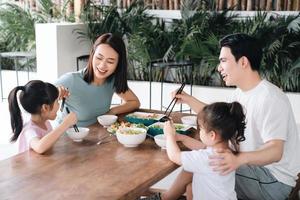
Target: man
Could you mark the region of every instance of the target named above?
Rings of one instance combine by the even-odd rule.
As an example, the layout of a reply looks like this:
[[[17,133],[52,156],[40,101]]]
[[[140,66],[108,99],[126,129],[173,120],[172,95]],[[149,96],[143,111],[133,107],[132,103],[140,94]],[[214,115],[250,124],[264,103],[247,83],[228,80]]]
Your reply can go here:
[[[300,152],[300,140],[290,103],[286,95],[277,87],[266,80],[262,80],[259,71],[262,55],[262,50],[257,40],[249,35],[240,33],[226,36],[220,40],[221,51],[219,58],[220,62],[218,70],[227,86],[236,86],[237,88],[229,101],[238,101],[243,105],[246,116],[246,127],[245,134],[246,140],[240,144],[240,149],[241,153],[235,155],[231,152],[220,149],[211,158],[210,166],[221,175],[227,174],[236,169],[236,192],[239,199],[254,199],[258,200],[271,199],[286,199],[294,186],[297,176],[300,171],[300,160],[298,156]],[[170,189],[166,192],[160,195],[162,199],[177,199],[182,193],[192,180],[192,174],[183,170],[179,175]],[[197,114],[202,109],[205,104],[193,97],[185,93],[176,95],[179,102],[188,104]]]

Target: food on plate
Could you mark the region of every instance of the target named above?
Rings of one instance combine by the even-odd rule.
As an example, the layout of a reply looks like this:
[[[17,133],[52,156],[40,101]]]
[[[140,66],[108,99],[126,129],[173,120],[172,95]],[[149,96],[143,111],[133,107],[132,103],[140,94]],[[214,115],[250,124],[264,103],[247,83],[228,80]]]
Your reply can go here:
[[[136,113],[128,114],[127,116],[135,118],[144,119],[157,119],[160,115],[156,113],[142,113],[134,112]]]
[[[152,124],[151,128],[159,129],[163,129],[164,125],[163,123],[157,123],[153,125]],[[176,130],[182,130],[182,129],[187,127],[181,124],[174,124]]]
[[[147,129],[147,127],[143,124],[138,124],[127,122],[116,122],[109,127],[108,128],[107,130],[112,133],[116,133],[116,131],[120,128],[128,127],[137,128],[142,128]]]
[[[129,135],[136,135],[145,133],[145,130],[143,129],[138,128],[140,129],[138,129],[129,127],[130,128],[125,129],[121,129],[120,128],[119,133]]]

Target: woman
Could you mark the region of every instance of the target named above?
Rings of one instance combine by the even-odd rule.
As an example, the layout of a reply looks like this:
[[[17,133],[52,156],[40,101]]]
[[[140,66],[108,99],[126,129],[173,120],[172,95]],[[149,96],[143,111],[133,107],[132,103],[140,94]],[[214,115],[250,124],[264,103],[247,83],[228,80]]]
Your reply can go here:
[[[69,109],[77,114],[78,118],[78,126],[87,126],[97,122],[97,116],[107,113],[112,114],[118,114],[132,111],[139,108],[140,103],[137,97],[129,88],[127,82],[127,58],[125,45],[122,39],[119,37],[110,33],[107,33],[100,36],[95,42],[91,50],[87,66],[86,68],[80,71],[65,74],[56,81],[56,86],[64,86],[59,88],[62,96],[70,95],[66,100],[66,105]],[[115,92],[122,100],[122,104],[121,105],[110,108],[112,97]],[[69,88],[67,90],[63,88]]]

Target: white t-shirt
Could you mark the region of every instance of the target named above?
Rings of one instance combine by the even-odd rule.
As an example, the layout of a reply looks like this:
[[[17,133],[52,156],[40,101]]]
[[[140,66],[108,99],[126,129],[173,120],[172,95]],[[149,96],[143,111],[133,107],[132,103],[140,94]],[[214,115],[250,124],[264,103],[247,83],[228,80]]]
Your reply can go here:
[[[181,152],[181,159],[184,170],[193,173],[192,190],[194,200],[237,200],[235,189],[235,171],[234,171],[227,175],[223,176],[219,175],[218,172],[214,172],[211,167],[208,163],[209,161],[208,156],[214,153],[212,148],[205,149],[189,151]]]
[[[290,103],[286,95],[277,87],[271,83],[263,79],[257,86],[249,91],[244,92],[237,88],[231,100],[232,101],[237,101],[243,105],[246,113],[246,127],[245,134],[246,140],[242,142],[240,151],[253,151],[258,149],[265,143],[271,140],[278,139],[285,141],[282,159],[278,162],[266,166],[275,177],[281,182],[294,187],[297,175],[300,171],[300,161],[299,157],[300,151],[300,142],[299,135]]]

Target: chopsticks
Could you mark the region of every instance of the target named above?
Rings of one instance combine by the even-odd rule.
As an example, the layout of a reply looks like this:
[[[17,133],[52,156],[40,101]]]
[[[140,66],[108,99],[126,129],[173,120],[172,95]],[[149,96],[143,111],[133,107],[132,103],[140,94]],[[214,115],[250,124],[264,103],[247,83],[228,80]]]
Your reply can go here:
[[[185,86],[185,82],[184,84],[183,82],[181,86],[176,93],[175,97],[173,98],[169,105],[164,113],[166,116],[166,118],[170,119],[169,118],[169,117],[173,109],[176,104],[178,99],[177,100],[176,95],[181,93],[183,90]],[[173,102],[174,102],[174,103],[170,110],[168,114],[167,113],[169,109]]]
[[[64,108],[66,98],[64,97],[62,98],[62,102],[60,110],[62,113]]]
[[[60,110],[62,113],[63,111],[66,99],[65,97],[62,98],[62,102]],[[66,88],[67,90],[69,89],[67,88]]]
[[[73,127],[75,131],[75,132],[79,132],[79,130],[76,124],[74,124]],[[69,115],[70,111],[68,107],[66,107],[66,110]]]

